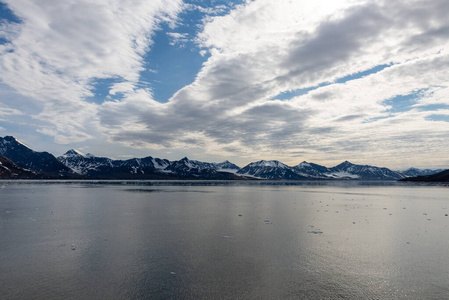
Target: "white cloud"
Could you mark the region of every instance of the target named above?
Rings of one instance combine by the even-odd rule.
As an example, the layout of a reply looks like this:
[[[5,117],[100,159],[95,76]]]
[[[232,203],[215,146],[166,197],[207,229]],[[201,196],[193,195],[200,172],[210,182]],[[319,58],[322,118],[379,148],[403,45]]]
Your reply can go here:
[[[183,46],[190,40],[189,37],[190,36],[186,33],[171,32],[167,32],[167,34],[170,38],[171,40],[170,45],[175,46],[173,45],[178,45]]]
[[[151,36],[161,20],[172,20],[180,10],[180,1],[108,1],[81,1],[75,0],[51,2],[45,1],[15,0],[6,2],[11,9],[23,22],[14,27],[15,36],[10,43],[0,50],[0,79],[19,93],[46,103],[44,109],[36,118],[51,120],[54,131],[47,131],[69,140],[72,136],[78,140],[89,137],[87,125],[91,124],[90,120],[95,114],[95,108],[82,100],[92,95],[91,85],[96,79],[121,78],[122,82],[115,84],[111,94],[129,92],[138,84],[143,65],[143,56],[152,44]]]
[[[54,4],[14,1],[9,4],[25,21],[18,36],[12,43],[14,53],[4,53],[0,61],[4,82],[21,92],[46,101],[45,109],[37,117],[41,119],[51,119],[58,115],[49,127],[40,131],[56,136],[60,142],[68,142],[72,137],[80,141],[95,135],[86,128],[93,128],[112,141],[138,148],[146,147],[154,149],[173,148],[224,156],[237,153],[245,159],[276,158],[291,164],[304,159],[325,163],[354,158],[357,162],[407,166],[415,158],[437,164],[449,143],[444,136],[449,131],[449,123],[428,120],[435,111],[422,109],[429,104],[447,105],[449,65],[449,22],[445,12],[449,11],[449,2],[443,0],[379,1],[369,0],[321,1],[255,0],[242,3],[225,16],[207,16],[202,31],[196,39],[203,56],[207,50],[210,55],[193,83],[176,92],[167,104],[153,101],[151,90],[136,89],[143,63],[142,56],[151,44],[151,34],[156,28],[161,14],[169,15],[172,21],[183,5],[172,1],[135,2],[126,8],[108,2],[63,2]],[[112,87],[109,95],[124,94],[121,100],[95,105],[80,100],[89,95],[93,78],[124,78]],[[392,112],[389,100],[399,95],[409,95],[419,91],[423,94],[407,109]],[[272,99],[283,92],[316,86],[325,83],[329,83],[304,95],[281,101]],[[338,84],[335,80],[386,64],[390,66],[375,74]],[[187,38],[182,34],[170,32],[174,42]],[[448,112],[440,107],[438,113],[443,116]]]
[[[16,23],[8,23],[5,21],[0,21],[0,38],[4,39],[8,41],[15,39],[20,33],[20,25]]]
[[[197,133],[192,143],[204,145],[206,151],[224,152],[228,149],[250,156],[274,156],[291,161],[294,152],[308,153],[323,161],[354,157],[368,161],[373,158],[364,156],[368,152],[383,158],[389,152],[391,164],[408,150],[418,154],[423,151],[425,143],[447,131],[449,123],[439,122],[437,127],[425,118],[431,113],[414,110],[392,115],[385,101],[398,95],[405,95],[438,86],[439,90],[431,95],[434,98],[446,91],[449,66],[447,49],[448,21],[442,12],[449,8],[445,1],[414,1],[406,3],[382,1],[334,1],[332,6],[329,1],[261,1],[248,2],[238,7],[227,16],[210,17],[198,39],[202,47],[210,51],[211,55],[194,82],[174,95],[170,102],[155,110],[151,105],[134,114],[134,126],[125,126],[134,130],[109,132],[118,140],[126,143],[130,140],[170,147],[186,147],[185,134]],[[282,102],[269,100],[281,92],[313,86],[367,70],[376,66],[391,63],[395,64],[378,73],[342,84],[333,84],[318,89],[306,95]],[[129,110],[126,98],[119,109],[111,109],[112,104],[107,104],[109,117]],[[445,101],[440,95],[437,100],[425,95],[419,103]],[[440,151],[449,144],[441,141],[434,151]],[[144,103],[152,103],[150,97]]]
[[[23,115],[24,114],[20,111],[19,110],[7,107],[4,106],[0,104],[0,117],[5,116],[19,115]]]

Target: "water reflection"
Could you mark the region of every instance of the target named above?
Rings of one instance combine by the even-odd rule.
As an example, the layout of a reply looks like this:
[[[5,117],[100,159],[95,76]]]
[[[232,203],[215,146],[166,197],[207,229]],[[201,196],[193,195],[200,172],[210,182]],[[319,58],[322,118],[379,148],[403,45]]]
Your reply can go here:
[[[445,252],[449,245],[447,187],[388,185],[377,186],[369,185],[237,185],[196,186],[184,185],[99,185],[71,183],[67,184],[8,184],[2,191],[0,202],[0,288],[6,298],[51,298],[164,299],[168,298],[193,299],[230,298],[234,299],[363,298],[405,298],[410,299],[443,298],[448,294],[449,259]]]

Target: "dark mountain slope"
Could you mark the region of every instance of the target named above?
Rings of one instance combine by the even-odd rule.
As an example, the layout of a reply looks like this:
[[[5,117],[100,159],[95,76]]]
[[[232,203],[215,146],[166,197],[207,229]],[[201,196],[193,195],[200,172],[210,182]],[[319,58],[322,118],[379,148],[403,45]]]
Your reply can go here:
[[[31,149],[27,146],[10,135],[3,138],[0,137],[0,154],[6,157],[18,165],[30,170],[40,173],[62,176],[69,176],[74,175],[71,169],[59,161],[51,154],[47,152],[38,152]]]
[[[449,170],[445,170],[436,174],[423,176],[411,177],[401,179],[401,181],[408,181],[427,182],[449,182]]]
[[[43,176],[42,175],[37,173],[30,170],[28,170],[17,165],[6,157],[0,155],[0,179],[34,179],[43,178]]]

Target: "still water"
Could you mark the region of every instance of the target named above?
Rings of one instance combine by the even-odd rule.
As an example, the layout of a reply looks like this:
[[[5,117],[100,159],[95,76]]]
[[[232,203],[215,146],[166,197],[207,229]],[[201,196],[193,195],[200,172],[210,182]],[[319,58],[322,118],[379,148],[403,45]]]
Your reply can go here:
[[[38,183],[0,182],[0,290],[2,299],[449,299],[449,186],[400,185],[395,183],[375,185],[341,183],[303,184],[182,183],[96,184],[80,182],[62,183]]]

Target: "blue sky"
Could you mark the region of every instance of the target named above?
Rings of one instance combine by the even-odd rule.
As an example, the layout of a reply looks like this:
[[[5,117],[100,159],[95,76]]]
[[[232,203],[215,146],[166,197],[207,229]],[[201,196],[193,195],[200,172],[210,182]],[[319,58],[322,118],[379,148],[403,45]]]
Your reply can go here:
[[[414,0],[404,3],[375,0],[341,1],[282,1],[265,0],[243,1],[143,1],[66,1],[51,3],[41,0],[0,0],[0,135],[14,135],[35,149],[59,155],[71,148],[98,155],[117,158],[153,156],[171,159],[189,158],[207,161],[230,160],[240,165],[261,159],[275,159],[294,166],[304,160],[327,165],[336,164],[344,160],[393,168],[420,167],[448,167],[449,93],[447,78],[449,74],[449,22],[445,14],[449,9],[447,1]]]

